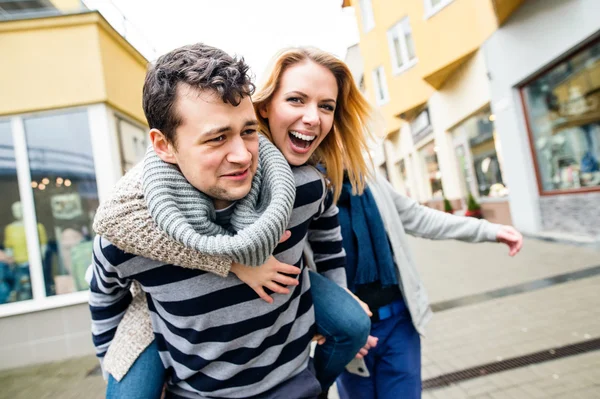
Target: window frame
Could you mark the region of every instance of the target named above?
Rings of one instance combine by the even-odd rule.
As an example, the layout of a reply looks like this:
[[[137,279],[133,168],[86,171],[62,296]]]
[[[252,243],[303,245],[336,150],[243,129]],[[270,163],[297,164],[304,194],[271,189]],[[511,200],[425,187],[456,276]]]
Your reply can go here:
[[[425,12],[424,15],[424,19],[428,19],[432,17],[438,13],[453,2],[455,0],[441,0],[440,4],[436,5],[432,5],[432,0],[424,0],[424,8]]]
[[[375,101],[377,105],[382,106],[390,102],[390,100],[385,73],[385,69],[383,65],[380,65],[372,70],[372,78],[374,83],[374,87]],[[383,98],[380,98],[379,93],[383,91]],[[380,82],[378,78],[378,74],[381,78]]]
[[[375,20],[372,3],[372,0],[359,0],[358,3],[361,15],[361,20],[364,32],[367,33],[374,29],[375,25]]]
[[[407,29],[409,30],[412,37],[412,26],[411,28],[409,17],[407,16],[401,19],[392,26],[387,32],[388,45],[391,57],[392,70],[394,75],[399,75],[411,68],[418,62],[418,58],[416,54],[416,48],[413,37],[413,45],[415,48],[415,56],[411,59],[409,58],[408,45],[405,34]],[[397,54],[395,45],[394,44],[394,35],[397,35],[400,46],[400,50],[401,54]],[[398,61],[400,58],[403,62],[402,66],[398,66]]]
[[[600,186],[583,187],[560,190],[546,190],[543,188],[542,177],[539,163],[539,159],[535,147],[535,139],[531,123],[531,118],[528,109],[525,91],[527,86],[543,76],[560,64],[564,62],[591,47],[600,43],[600,36],[596,35],[589,40],[573,47],[552,61],[532,76],[519,84],[515,88],[517,97],[520,101],[521,109],[524,121],[524,126],[527,133],[529,148],[533,163],[539,197],[544,197],[573,194],[582,194],[594,192],[600,192]]]
[[[99,199],[102,200],[101,191],[109,192],[116,182],[109,168],[97,166],[106,164],[106,159],[97,159],[105,150],[97,145],[97,141],[106,141],[106,137],[94,137],[94,133],[99,133],[97,126],[108,123],[106,108],[102,105],[100,114],[96,108],[102,104],[93,104],[88,106],[79,106],[36,112],[31,112],[0,117],[0,121],[6,121],[10,124],[14,147],[16,168],[20,198],[23,208],[23,222],[25,227],[29,259],[29,267],[32,289],[32,299],[15,302],[0,304],[0,318],[87,303],[90,290],[78,291],[57,295],[47,296],[45,289],[42,258],[40,252],[37,226],[38,220],[36,213],[33,190],[31,186],[31,173],[25,126],[25,119],[33,117],[57,115],[79,111],[87,112],[89,132],[91,141]],[[110,130],[101,129],[106,136],[112,134]]]

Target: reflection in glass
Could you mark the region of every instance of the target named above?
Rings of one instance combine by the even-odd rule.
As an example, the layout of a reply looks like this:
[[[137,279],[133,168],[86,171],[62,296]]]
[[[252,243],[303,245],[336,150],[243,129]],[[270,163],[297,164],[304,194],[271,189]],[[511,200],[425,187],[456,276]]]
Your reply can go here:
[[[600,186],[600,41],[592,45],[559,64],[523,88],[529,125],[533,138],[532,144],[535,150],[541,186],[544,191],[573,190]]]
[[[87,111],[72,112],[24,119],[36,214],[38,221],[45,231],[46,243],[40,242],[43,246],[42,261],[47,295],[62,294],[87,289],[87,284],[84,277],[85,271],[91,260],[92,242],[92,223],[94,214],[98,204],[98,198]]]
[[[437,149],[433,141],[425,146],[419,151],[425,167],[426,174],[428,177],[430,183],[432,195],[434,197],[442,197],[443,193],[441,175],[437,155]]]
[[[2,194],[0,202],[0,304],[17,301],[31,299],[32,295],[29,266],[28,251],[24,225],[22,220],[23,214],[20,199],[13,143],[10,122],[0,122],[0,190]]]

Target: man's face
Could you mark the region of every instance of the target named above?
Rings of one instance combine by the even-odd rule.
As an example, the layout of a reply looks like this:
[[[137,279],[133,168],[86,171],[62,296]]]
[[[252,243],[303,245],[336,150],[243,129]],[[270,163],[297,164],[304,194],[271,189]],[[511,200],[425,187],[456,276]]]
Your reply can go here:
[[[237,107],[225,102],[214,91],[201,91],[186,85],[179,85],[178,90],[175,111],[182,121],[175,132],[176,140],[175,146],[168,144],[172,157],[171,162],[176,163],[185,177],[195,188],[213,198],[216,209],[221,209],[249,194],[258,163],[258,143],[257,122],[250,97],[245,97]]]

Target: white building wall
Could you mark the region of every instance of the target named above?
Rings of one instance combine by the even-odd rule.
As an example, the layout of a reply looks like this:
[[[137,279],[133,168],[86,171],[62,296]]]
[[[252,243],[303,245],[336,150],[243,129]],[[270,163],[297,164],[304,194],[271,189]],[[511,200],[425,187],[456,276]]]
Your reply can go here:
[[[537,182],[520,96],[517,88],[520,83],[529,78],[568,51],[600,30],[600,0],[529,0],[512,15],[505,25],[495,32],[483,47],[487,67],[490,74],[491,102],[492,110],[496,116],[496,129],[504,151],[504,177],[510,192],[510,209],[515,226],[522,231],[528,233],[537,233],[542,229]]]

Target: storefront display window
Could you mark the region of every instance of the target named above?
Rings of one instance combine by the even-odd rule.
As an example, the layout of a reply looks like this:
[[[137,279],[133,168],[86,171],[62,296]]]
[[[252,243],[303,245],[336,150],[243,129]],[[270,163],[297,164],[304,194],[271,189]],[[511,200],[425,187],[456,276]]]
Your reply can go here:
[[[495,128],[494,123],[495,117],[491,112],[491,108],[488,106],[467,119],[451,131],[455,142],[455,152],[458,163],[463,194],[466,198],[470,192],[481,197],[502,197],[507,195],[508,191],[504,183],[496,148]]]
[[[600,42],[597,41],[549,70],[522,88],[523,98],[531,136],[531,144],[534,150],[541,192],[591,190],[600,189]]]
[[[432,197],[442,197],[443,195],[441,176],[436,150],[434,142],[431,142],[418,151],[424,164],[425,174],[428,178],[431,189]]]
[[[84,276],[92,255],[92,223],[95,211],[99,204],[87,111],[76,111],[67,113],[25,118],[24,123],[32,187],[38,226],[39,243],[41,250],[44,279],[47,295],[63,294],[88,289]]]
[[[0,122],[0,192],[2,192],[0,203],[0,304],[31,299],[32,293],[28,257],[28,250],[23,221],[23,212],[20,198],[13,141],[10,122]]]
[[[147,148],[149,144],[147,131],[121,118],[117,118],[117,127],[119,135],[121,148],[122,170],[124,174],[144,158]]]

